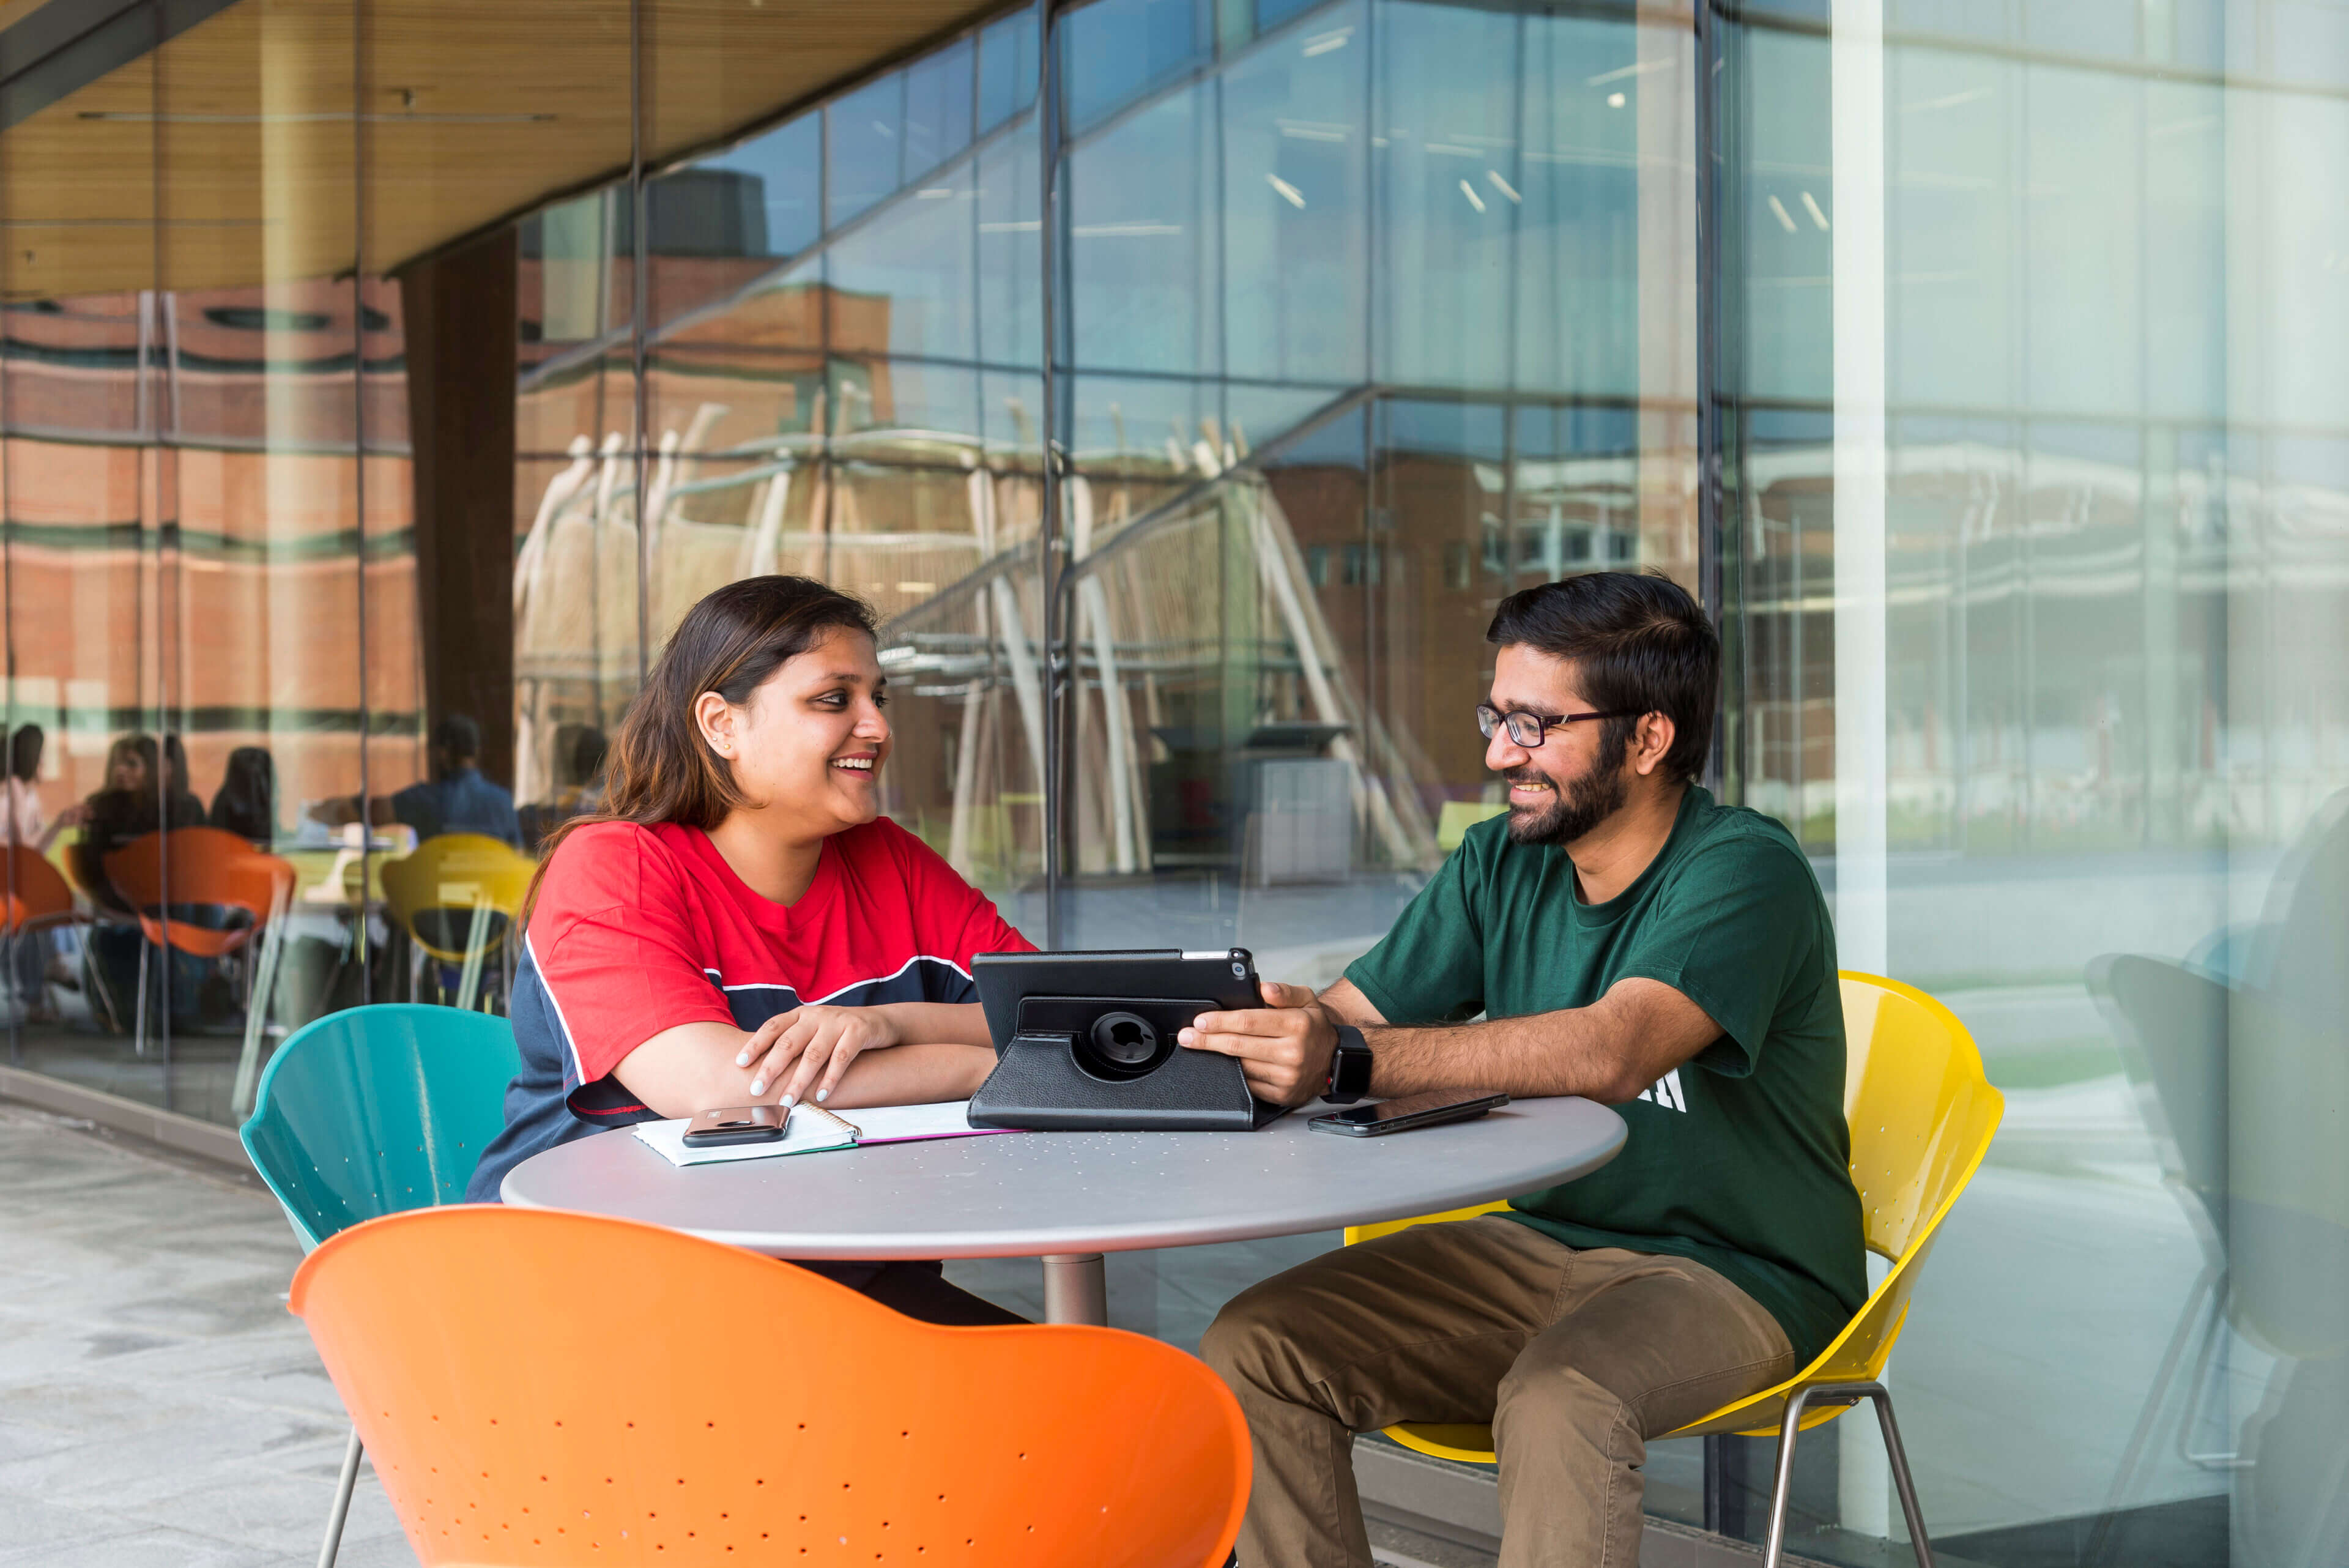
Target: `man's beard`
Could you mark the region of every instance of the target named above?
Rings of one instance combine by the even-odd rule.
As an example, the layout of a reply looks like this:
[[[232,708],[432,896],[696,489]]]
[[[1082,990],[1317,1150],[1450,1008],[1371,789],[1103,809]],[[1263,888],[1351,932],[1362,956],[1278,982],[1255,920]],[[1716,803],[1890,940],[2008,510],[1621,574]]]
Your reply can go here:
[[[1566,846],[1584,837],[1626,804],[1630,788],[1621,768],[1628,743],[1609,748],[1603,745],[1590,770],[1565,785],[1530,767],[1508,770],[1504,776],[1508,783],[1539,783],[1552,787],[1555,797],[1550,805],[1537,812],[1511,806],[1508,832],[1517,844]]]

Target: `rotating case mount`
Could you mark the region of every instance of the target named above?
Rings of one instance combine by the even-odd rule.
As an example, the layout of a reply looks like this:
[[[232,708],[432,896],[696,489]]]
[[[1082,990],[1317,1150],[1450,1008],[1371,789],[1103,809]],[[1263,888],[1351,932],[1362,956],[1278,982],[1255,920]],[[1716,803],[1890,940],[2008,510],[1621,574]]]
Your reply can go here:
[[[1200,1012],[1262,1006],[1251,956],[1245,949],[1202,952],[1133,951],[976,955],[973,972],[999,1054],[999,1064],[969,1104],[971,1126],[1045,1130],[1251,1130],[1283,1114],[1249,1095],[1239,1064],[1229,1057],[1179,1048],[1175,1034]]]

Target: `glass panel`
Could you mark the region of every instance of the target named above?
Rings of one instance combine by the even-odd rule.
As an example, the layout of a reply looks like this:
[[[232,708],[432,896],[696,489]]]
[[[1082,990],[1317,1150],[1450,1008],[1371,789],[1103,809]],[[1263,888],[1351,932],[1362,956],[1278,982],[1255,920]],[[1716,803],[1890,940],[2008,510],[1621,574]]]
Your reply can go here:
[[[1367,377],[1368,140],[1364,130],[1368,78],[1367,5],[1328,6],[1304,29],[1255,50],[1226,69],[1222,90],[1226,272],[1230,277],[1257,280],[1257,286],[1231,289],[1226,323],[1228,370],[1235,377],[1352,384]]]
[[[984,134],[1030,106],[1035,96],[1039,55],[1033,12],[1022,11],[992,23],[980,36],[978,47],[977,99],[978,130]]]
[[[914,180],[962,151],[969,143],[973,131],[976,42],[965,37],[910,65],[905,73],[905,176]]]
[[[830,105],[824,112],[826,141],[827,223],[836,225],[862,213],[895,190],[903,179],[902,151],[905,139],[905,80],[903,73],[892,73]]]
[[[1210,204],[1214,169],[1213,93],[1203,87],[1174,92],[1149,104],[1071,151],[1065,178],[1070,223],[1067,249],[1074,362],[1090,368],[1213,372],[1220,358],[1216,324],[1221,286],[1216,258],[1217,218]]]
[[[1381,299],[1382,372],[1393,381],[1501,387],[1509,384],[1511,254],[1521,202],[1509,201],[1501,187],[1521,192],[1513,80],[1523,26],[1516,16],[1398,0],[1382,0],[1380,99],[1386,143],[1374,154],[1379,199],[1389,225]]]
[[[794,254],[813,243],[821,230],[822,117],[812,112],[696,165],[697,169],[730,171],[754,183],[763,214],[763,246],[747,253],[782,256]]]
[[[1068,13],[1056,26],[1065,74],[1065,114],[1071,128],[1084,129],[1211,55],[1213,47],[1207,11],[1203,0],[1098,0]]]
[[[1743,797],[1799,826],[1836,895],[1842,961],[1912,981],[1951,1005],[2006,1096],[2006,1122],[1924,1272],[1890,1376],[1938,1555],[1990,1564],[2260,1564],[2339,1560],[2349,1433],[2336,1349],[2348,1336],[2349,1181],[2329,1117],[2340,1094],[2328,1029],[2339,1008],[2349,695],[2341,678],[2349,537],[2338,524],[2349,470],[2349,375],[2322,345],[2348,325],[2327,257],[2349,246],[2328,173],[2349,142],[2343,104],[2286,84],[2340,70],[2330,6],[1977,5],[1890,5],[1880,107],[1830,84],[1828,39],[1765,25],[1733,31],[1732,249],[1750,258],[1723,358],[1735,368],[1731,623],[1744,639]],[[1796,1481],[1796,1552],[1874,1563],[1901,1530],[1874,1432],[1851,1422]],[[1733,1524],[1758,1540],[1772,1445],[1732,1443]],[[2060,1411],[2020,1425],[1981,1417],[2044,1398],[2045,1366],[2065,1368]],[[1884,155],[1881,184],[1854,153],[1873,140]],[[1876,372],[1884,385],[1881,449],[1871,437]]]
[[[1038,141],[1032,115],[982,149],[976,161],[977,249],[978,277],[978,329],[980,358],[994,366],[1035,367],[1041,358],[1040,183]]]
[[[886,352],[968,363],[978,353],[974,265],[976,188],[967,167],[941,172],[914,186],[829,248],[828,264],[833,315],[831,330],[835,352]]]

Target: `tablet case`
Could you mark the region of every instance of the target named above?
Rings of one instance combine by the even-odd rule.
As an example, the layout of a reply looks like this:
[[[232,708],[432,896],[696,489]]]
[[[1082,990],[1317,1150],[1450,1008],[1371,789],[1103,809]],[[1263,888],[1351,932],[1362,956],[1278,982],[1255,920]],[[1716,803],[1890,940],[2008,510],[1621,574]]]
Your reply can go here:
[[[1179,1048],[1174,1034],[1199,1013],[1233,1006],[1235,995],[1208,998],[1011,994],[988,976],[980,982],[991,1003],[989,1012],[999,1040],[999,1064],[969,1104],[971,1127],[1050,1130],[1252,1130],[1285,1113],[1249,1094],[1239,1063],[1229,1057]],[[1113,1060],[1101,1046],[1113,1029],[1127,1036],[1126,1060]],[[1082,964],[1060,971],[1063,980],[1081,979]]]

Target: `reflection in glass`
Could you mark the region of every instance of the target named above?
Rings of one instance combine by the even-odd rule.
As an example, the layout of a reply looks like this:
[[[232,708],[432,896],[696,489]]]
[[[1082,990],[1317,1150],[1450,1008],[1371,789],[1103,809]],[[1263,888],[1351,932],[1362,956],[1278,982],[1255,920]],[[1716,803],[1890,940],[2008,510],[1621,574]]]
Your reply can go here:
[[[1849,853],[1850,769],[1881,742],[1885,965],[1945,1000],[1975,1033],[2010,1117],[1945,1243],[1994,1270],[1929,1273],[1893,1373],[1913,1449],[1941,1455],[1920,1475],[1939,1551],[1982,1563],[2313,1564],[2343,1556],[2345,1167],[2315,1107],[2339,1105],[2336,961],[2344,895],[2340,807],[2349,783],[2341,596],[2349,554],[2349,379],[2308,351],[2342,313],[2323,269],[2337,221],[2282,216],[2271,193],[2323,187],[2308,156],[2349,134],[2340,107],[2262,77],[2285,6],[1889,5],[1884,61],[1883,369],[1887,383],[1883,603],[1858,615],[1844,586],[1856,552],[1838,490],[1852,482],[1836,291],[1857,283],[1837,237],[1869,204],[1837,162],[1826,39],[1757,17],[1732,33],[1740,151],[1723,195],[1744,273],[1732,281],[1733,627],[1745,665],[1733,763],[1747,801],[1793,822],[1824,864]],[[1887,1529],[1885,1478],[1862,1441],[1847,1438],[1837,1476],[1815,1479],[1806,1506],[1827,1532],[1795,1549],[1859,1561]],[[2067,1367],[2064,1418],[1983,1438],[1978,1413],[2041,1396],[2023,1361]],[[1882,639],[1881,705],[1838,690],[1838,646],[1854,634]],[[2226,80],[2169,74],[2224,14],[2240,43]]]

